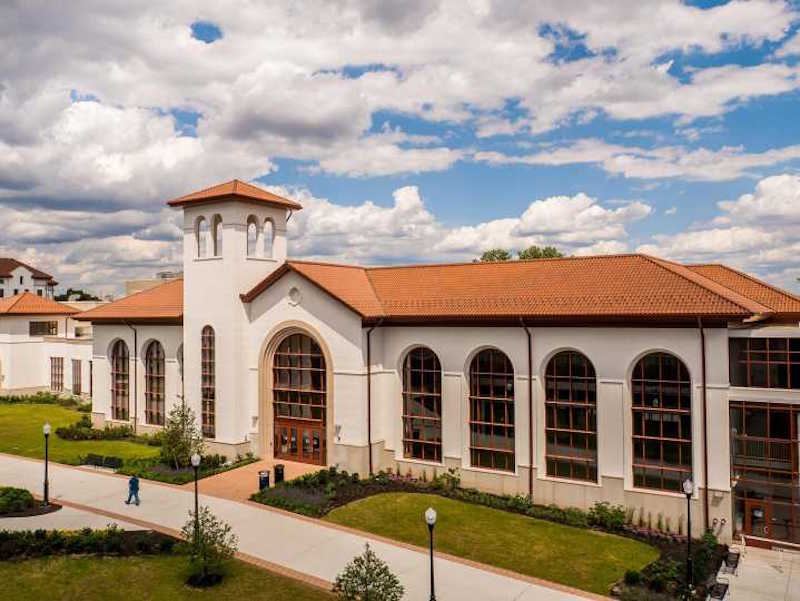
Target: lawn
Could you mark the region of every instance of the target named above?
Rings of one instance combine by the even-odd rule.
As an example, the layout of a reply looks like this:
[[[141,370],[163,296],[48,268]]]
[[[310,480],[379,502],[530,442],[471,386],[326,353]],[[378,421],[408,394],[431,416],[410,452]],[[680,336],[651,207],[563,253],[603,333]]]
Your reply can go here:
[[[424,519],[424,510],[431,505],[438,513],[435,535],[436,548],[443,552],[599,594],[608,594],[610,587],[623,576],[626,570],[639,570],[659,557],[659,551],[651,546],[631,539],[586,529],[576,528],[433,495],[413,493],[385,493],[358,500],[330,512],[324,520],[424,547],[428,546],[428,531]]]
[[[69,425],[77,421],[81,414],[76,410],[48,404],[0,404],[0,452],[43,459],[44,455],[44,441],[42,431],[43,423],[50,422],[53,432],[50,437],[49,448],[50,459],[57,462],[71,464],[80,464],[79,458],[89,453],[114,456],[124,459],[152,457],[158,454],[158,448],[126,441],[69,441],[60,439],[54,432],[57,427]]]
[[[181,556],[137,557],[73,557],[75,556],[0,562],[0,580],[5,597],[21,601],[38,601],[42,599],[58,599],[64,601],[126,601],[142,599],[161,601],[211,599],[218,601],[253,599],[268,601],[332,601],[332,595],[316,588],[239,561],[233,563],[231,572],[220,585],[207,590],[193,589],[184,584],[186,558]]]

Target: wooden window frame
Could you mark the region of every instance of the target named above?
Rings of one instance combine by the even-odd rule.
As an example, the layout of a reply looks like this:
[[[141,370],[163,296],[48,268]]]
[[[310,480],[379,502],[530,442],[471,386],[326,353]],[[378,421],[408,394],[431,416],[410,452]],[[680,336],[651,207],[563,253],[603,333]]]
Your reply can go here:
[[[50,387],[52,392],[63,392],[64,388],[64,374],[63,357],[50,357],[51,377]]]
[[[737,485],[733,486],[734,508],[740,503],[745,504],[749,501],[758,501],[770,506],[787,508],[790,518],[787,526],[788,538],[776,538],[800,544],[800,499],[795,491],[800,480],[800,428],[797,421],[800,416],[800,406],[777,402],[749,401],[729,401],[730,418],[731,462],[731,474]],[[749,433],[747,429],[747,412],[753,410],[765,412],[766,435]],[[789,438],[773,436],[771,416],[772,412],[787,412],[789,421]],[[769,464],[780,460],[782,455],[789,464],[789,469]],[[777,489],[785,491],[782,497],[773,497]],[[735,419],[735,410],[740,411],[740,420]]]
[[[205,325],[201,334],[201,429],[204,437],[214,439],[216,434],[215,405],[216,401],[215,352],[215,330],[209,325]]]
[[[145,354],[145,419],[147,424],[164,426],[165,422],[165,377],[166,363],[163,345],[158,341],[153,340],[148,344]]]
[[[275,420],[285,419],[300,420],[317,423],[324,425],[326,421],[327,397],[327,368],[325,358],[319,345],[312,337],[302,333],[293,333],[283,339],[273,355],[273,379],[272,388],[274,415]],[[314,373],[319,377],[320,387],[316,388],[302,383],[306,372],[311,380]],[[310,353],[295,350],[296,344],[301,346],[306,338],[311,342]],[[315,359],[318,360],[318,368],[308,364],[313,364]],[[301,383],[293,385],[293,380]],[[315,412],[321,417],[313,417]],[[282,408],[288,411],[281,413]],[[314,411],[320,407],[321,411]]]
[[[81,375],[82,361],[79,359],[72,359],[71,363],[72,371],[72,394],[78,396],[82,394],[82,380]]]
[[[58,333],[58,321],[54,320],[50,320],[46,321],[29,321],[29,336],[56,336]]]
[[[800,389],[800,338],[782,337],[731,337],[729,341],[729,360],[731,385],[758,388],[771,388],[785,390]],[[786,368],[786,386],[781,386],[776,385],[773,369]],[[754,383],[754,366],[763,366],[765,385]],[[737,374],[737,367],[744,370],[745,379],[742,384]],[[779,341],[785,344],[784,350],[769,348]],[[764,349],[753,348],[754,343],[764,343]],[[744,350],[737,348],[744,340],[745,344]]]
[[[122,340],[117,340],[112,347],[111,366],[111,379],[112,419],[116,420],[125,421],[129,420],[130,387],[130,357],[127,344]]]
[[[547,476],[584,481],[597,482],[598,475],[597,464],[597,383],[596,373],[592,363],[584,354],[573,350],[565,350],[555,354],[548,363],[545,374],[545,438],[546,444],[545,459]],[[559,399],[559,384],[566,384],[568,388],[568,399]],[[559,426],[559,410],[567,412],[569,425]],[[559,374],[558,366],[560,360],[567,360],[567,374]],[[583,374],[575,373],[578,356],[583,362]],[[569,474],[560,473],[559,466],[567,466]],[[581,414],[584,428],[575,427]],[[570,441],[565,445],[558,442],[565,437]],[[579,382],[583,383],[582,399],[579,386],[576,386]],[[582,439],[583,446],[576,443]]]
[[[515,377],[512,363],[506,354],[496,348],[487,348],[477,353],[471,361],[469,375],[469,419],[470,441],[470,465],[474,467],[514,473],[516,469],[515,456],[515,424],[514,405]],[[498,396],[493,393],[481,395],[482,387],[481,381],[484,377],[488,379],[488,390],[496,391],[495,381],[505,382],[501,389],[505,391],[505,396]],[[495,444],[498,439],[511,440],[511,447]],[[485,356],[489,370],[481,370],[481,364]],[[488,444],[476,444],[480,437],[484,437]],[[502,422],[495,411],[502,407]],[[483,415],[483,411],[488,405],[489,415]]]
[[[692,398],[691,379],[684,363],[674,354],[663,352],[653,352],[641,357],[634,368],[631,379],[632,407],[632,470],[635,488],[676,492],[681,492],[682,482],[687,478],[692,478],[693,469],[692,414]],[[677,386],[678,408],[663,408],[664,388]],[[678,380],[664,379],[664,361],[666,357],[677,362]],[[652,357],[658,357],[659,378],[646,377],[646,360]],[[664,435],[665,417],[669,418],[665,422],[676,422],[680,434],[676,437]],[[648,387],[657,387],[658,405],[647,406],[646,397]],[[657,443],[659,460],[647,459],[648,443]],[[678,464],[664,460],[666,449],[671,447],[677,450]],[[658,435],[647,434],[648,417],[651,423],[658,421]],[[688,416],[688,438],[685,434],[681,416]],[[647,485],[647,478],[656,478],[661,483],[657,486]],[[677,486],[666,486],[664,482],[674,482],[675,478],[666,478],[667,475],[677,476]],[[640,434],[637,434],[636,420],[641,422]],[[688,388],[688,398],[684,400],[682,392]],[[684,462],[684,453],[688,454],[688,468]],[[658,420],[653,419],[657,414]]]
[[[429,347],[420,346],[412,349],[406,354],[403,365],[402,395],[403,399],[402,421],[403,425],[403,452],[405,458],[442,463],[442,385],[441,364],[436,354]],[[415,410],[420,408],[420,400],[422,407],[420,413]]]

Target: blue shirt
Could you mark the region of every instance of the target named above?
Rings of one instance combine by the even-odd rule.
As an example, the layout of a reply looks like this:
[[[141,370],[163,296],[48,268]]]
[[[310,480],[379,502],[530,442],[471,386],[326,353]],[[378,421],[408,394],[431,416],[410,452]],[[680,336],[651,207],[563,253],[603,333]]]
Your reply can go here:
[[[129,481],[129,490],[134,492],[138,492],[139,486],[139,482],[137,477],[133,476],[132,476]]]

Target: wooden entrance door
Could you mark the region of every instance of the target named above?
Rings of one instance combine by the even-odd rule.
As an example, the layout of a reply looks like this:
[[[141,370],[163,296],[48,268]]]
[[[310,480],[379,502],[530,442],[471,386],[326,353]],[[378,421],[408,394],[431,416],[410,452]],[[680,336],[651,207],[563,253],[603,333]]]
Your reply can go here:
[[[325,434],[324,427],[314,423],[310,423],[303,420],[282,419],[275,422],[274,456],[277,458],[319,465],[325,465]]]
[[[770,530],[771,518],[771,507],[769,503],[763,501],[747,500],[745,504],[745,533],[752,536],[764,538],[770,538],[772,534]]]

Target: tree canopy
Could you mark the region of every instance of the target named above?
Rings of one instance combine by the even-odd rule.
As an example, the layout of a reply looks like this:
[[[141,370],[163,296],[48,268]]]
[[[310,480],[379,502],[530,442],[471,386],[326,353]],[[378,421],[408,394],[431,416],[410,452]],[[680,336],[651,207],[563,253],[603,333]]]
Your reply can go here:
[[[553,246],[547,246],[541,247],[533,245],[518,252],[517,255],[520,260],[535,259],[564,257],[563,253]],[[513,260],[513,255],[511,251],[501,248],[493,248],[485,251],[481,256],[479,262],[505,261]]]

